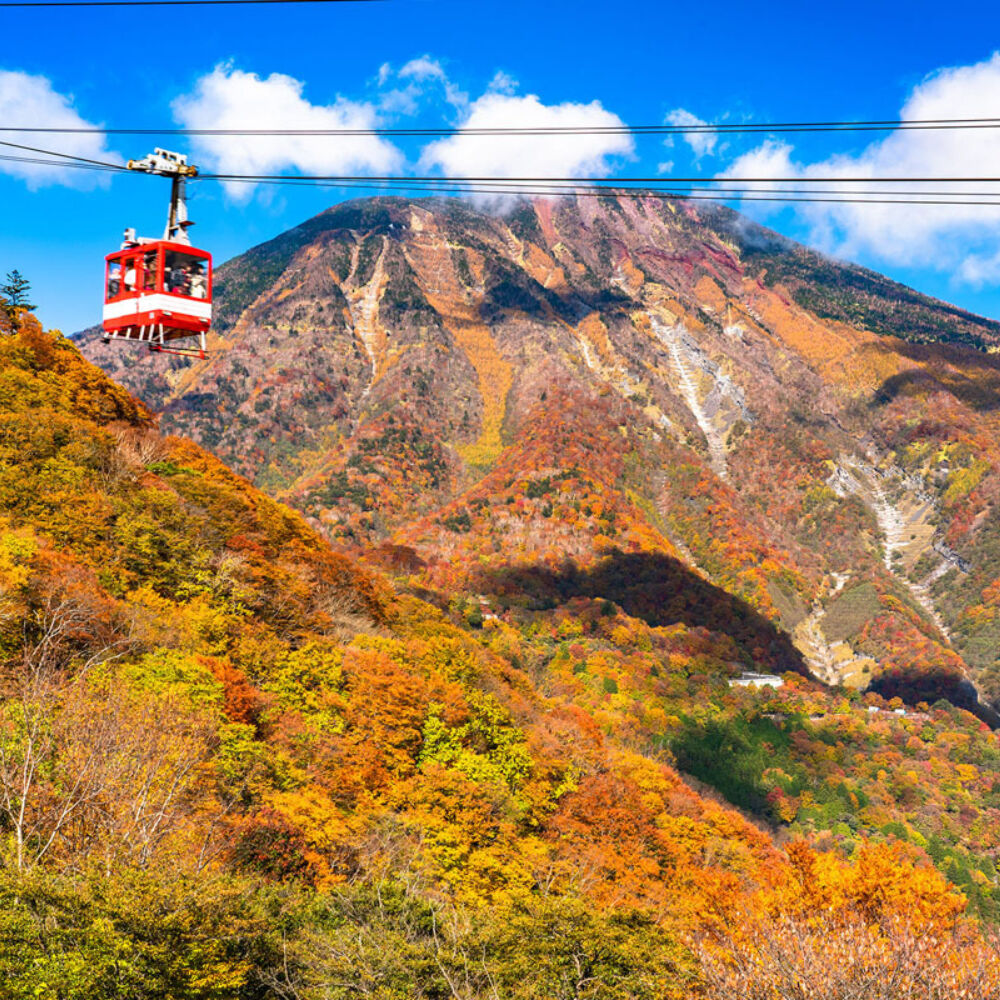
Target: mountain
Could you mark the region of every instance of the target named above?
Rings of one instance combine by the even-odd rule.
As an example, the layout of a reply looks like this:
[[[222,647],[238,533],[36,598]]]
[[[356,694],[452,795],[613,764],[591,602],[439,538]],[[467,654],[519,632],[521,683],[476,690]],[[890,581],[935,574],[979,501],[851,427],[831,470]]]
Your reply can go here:
[[[725,210],[654,198],[609,197],[526,203],[492,215],[463,202],[382,198],[341,204],[222,266],[217,275],[218,320],[211,359],[190,366],[87,342],[87,354],[159,412],[162,428],[192,437],[272,495],[296,506],[327,538],[408,578],[412,588],[446,606],[457,590],[495,615],[594,588],[594,573],[622,577],[604,594],[659,625],[679,620],[727,628],[750,662],[922,703],[945,697],[989,718],[1000,701],[1000,526],[997,452],[1000,325],[928,298],[863,268],[831,261]]]
[[[552,380],[542,384],[511,444],[493,463],[488,441],[450,460],[456,476],[491,465],[440,511],[401,524],[411,539],[379,544],[366,565],[332,548],[300,515],[271,499],[190,440],[161,435],[149,410],[84,359],[71,342],[24,316],[0,340],[0,977],[10,997],[346,998],[360,993],[388,998],[724,998],[805,988],[824,997],[855,996],[866,981],[950,1000],[1000,991],[985,921],[997,920],[998,736],[970,713],[943,703],[917,709],[786,673],[777,687],[743,686],[747,666],[803,667],[785,630],[752,602],[776,571],[736,567],[712,581],[660,527],[647,497],[643,455],[675,457],[694,519],[742,513],[692,447],[627,423],[657,405]],[[451,539],[452,565],[418,554]],[[490,559],[515,537],[524,551]],[[398,427],[405,410],[384,413],[384,427]],[[770,524],[762,512],[739,535]],[[473,598],[466,580],[490,586]]]

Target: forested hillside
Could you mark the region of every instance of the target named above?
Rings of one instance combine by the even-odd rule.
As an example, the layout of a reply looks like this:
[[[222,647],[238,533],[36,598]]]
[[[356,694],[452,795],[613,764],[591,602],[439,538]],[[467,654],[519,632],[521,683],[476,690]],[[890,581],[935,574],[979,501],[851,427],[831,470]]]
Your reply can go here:
[[[803,975],[829,992],[877,968],[899,985],[930,982],[941,997],[993,988],[994,951],[971,915],[987,913],[995,874],[983,860],[957,862],[981,890],[972,910],[917,845],[920,816],[906,812],[904,755],[950,810],[991,809],[979,775],[995,739],[974,717],[949,707],[907,716],[793,679],[772,698],[727,685],[764,623],[732,636],[719,624],[651,624],[598,592],[615,590],[597,574],[574,583],[562,604],[503,621],[437,610],[331,550],[299,516],[268,499],[188,441],[160,436],[145,409],[81,358],[70,342],[27,319],[0,340],[0,383],[4,693],[0,718],[0,825],[2,832],[0,970],[7,995],[18,997],[553,997],[732,997],[750,968],[756,984],[779,983],[793,953]],[[808,793],[801,776],[892,819],[884,833],[855,828],[792,841],[780,832],[798,795],[804,834],[833,800]],[[762,826],[686,783],[668,763],[675,758],[706,781],[720,732],[745,795],[762,794],[771,821]],[[860,738],[884,746],[884,772],[833,779],[837,759],[810,749]],[[843,966],[836,954],[861,942],[860,964]],[[824,912],[822,952],[810,914]],[[765,737],[782,752],[762,760]],[[978,837],[996,826],[983,811]],[[947,942],[947,962],[927,950]],[[939,830],[954,858],[957,838]],[[873,708],[879,723],[861,735]],[[834,771],[814,771],[817,755]]]
[[[995,926],[1000,919],[1000,743],[996,734],[998,558],[996,325],[797,247],[725,212],[625,198],[525,205],[498,217],[455,203],[380,199],[341,205],[219,269],[219,329],[208,361],[173,363],[87,342],[84,349],[144,398],[150,412],[85,362],[69,342],[31,326],[4,341],[8,434],[10,778],[32,753],[30,788],[8,793],[10,922],[23,945],[4,958],[26,984],[34,967],[52,968],[53,995],[146,994],[168,981],[175,996],[400,997],[845,997],[877,981],[885,996],[998,996]],[[68,626],[50,624],[66,578],[91,602]]]
[[[814,934],[806,917],[819,907],[845,947],[864,934],[866,968],[891,968],[901,984],[932,974],[950,997],[972,982],[985,989],[993,952],[963,915],[965,901],[903,836],[781,847],[773,835],[684,783],[667,762],[678,749],[686,764],[706,738],[694,713],[703,693],[713,691],[720,710],[756,717],[758,696],[725,685],[741,659],[737,640],[705,627],[650,626],[605,598],[576,596],[569,607],[512,626],[443,614],[330,551],[299,517],[272,502],[188,442],[159,436],[144,408],[80,358],[69,342],[27,320],[0,342],[4,695],[0,720],[3,928],[0,965],[7,995],[29,997],[424,996],[730,996],[742,971],[730,959],[754,954],[760,983],[785,974],[779,955],[757,954],[757,931],[772,926],[771,947],[794,948]],[[918,725],[952,731],[958,751],[933,753],[936,773],[952,768],[968,784],[979,725],[970,715],[940,709]],[[790,685],[765,715],[803,727],[812,685]],[[822,983],[844,979],[844,969],[815,953],[802,971]],[[831,722],[846,728],[866,710],[841,698]],[[944,937],[955,961],[930,966],[925,944]],[[788,820],[782,798],[766,793],[776,824]],[[887,734],[913,723],[885,712]],[[775,781],[774,768],[747,783]]]

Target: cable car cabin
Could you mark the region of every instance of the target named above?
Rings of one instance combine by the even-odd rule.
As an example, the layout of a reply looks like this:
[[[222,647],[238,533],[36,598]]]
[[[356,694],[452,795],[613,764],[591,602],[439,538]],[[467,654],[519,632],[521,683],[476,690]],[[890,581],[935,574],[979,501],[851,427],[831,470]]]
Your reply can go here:
[[[122,339],[147,343],[151,350],[205,357],[205,336],[211,324],[212,304],[212,263],[210,254],[185,244],[166,241],[151,241],[130,245],[106,257],[105,301],[103,311],[103,340]],[[176,345],[189,338],[197,338],[197,346]]]

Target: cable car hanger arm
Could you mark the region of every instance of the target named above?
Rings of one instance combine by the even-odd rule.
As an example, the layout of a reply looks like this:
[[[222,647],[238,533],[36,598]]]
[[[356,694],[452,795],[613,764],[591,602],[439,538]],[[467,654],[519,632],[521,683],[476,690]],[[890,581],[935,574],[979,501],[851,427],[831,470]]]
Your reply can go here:
[[[190,245],[187,228],[194,224],[188,219],[186,203],[186,178],[198,176],[198,168],[192,164],[188,164],[186,155],[169,151],[161,148],[155,148],[153,153],[140,160],[130,159],[127,164],[128,170],[170,177],[172,182],[170,208],[163,238],[164,241]],[[126,230],[126,242],[130,238]]]

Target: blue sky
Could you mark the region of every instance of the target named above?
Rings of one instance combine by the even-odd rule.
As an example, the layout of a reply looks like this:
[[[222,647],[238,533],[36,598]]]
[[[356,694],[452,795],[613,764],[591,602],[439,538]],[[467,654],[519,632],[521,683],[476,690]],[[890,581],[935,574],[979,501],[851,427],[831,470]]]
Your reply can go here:
[[[954,117],[1000,115],[1000,15],[987,4],[940,3],[742,4],[547,4],[510,0],[471,4],[440,0],[385,0],[373,4],[0,10],[0,38],[24,40],[0,50],[0,125],[46,124],[61,117],[114,128],[216,123],[287,127],[290,119],[323,127],[342,122],[411,126],[585,121],[656,125],[683,112],[707,121],[883,119],[926,114]],[[603,148],[527,148],[496,139],[490,149],[460,140],[432,149],[417,141],[328,145],[295,143],[190,147],[185,139],[162,140],[204,165],[286,172],[462,172],[485,164],[499,174],[523,172],[525,165],[582,175],[782,172],[799,176],[921,170],[1000,174],[1000,136],[909,132],[892,136],[854,135],[731,138],[708,149],[646,137],[627,150],[617,138]],[[152,236],[162,231],[167,182],[139,176],[105,178],[43,168],[18,176],[14,164],[0,160],[0,275],[15,266],[31,279],[43,322],[70,332],[99,320],[102,256],[116,247],[126,224]],[[919,289],[1000,319],[1000,210],[897,207],[849,212],[819,208],[751,213],[778,230],[887,273]],[[193,239],[223,260],[296,224],[347,195],[325,188],[228,189],[207,180],[192,186]],[[46,137],[19,133],[1,139],[102,156],[141,157],[157,142],[154,137]]]

